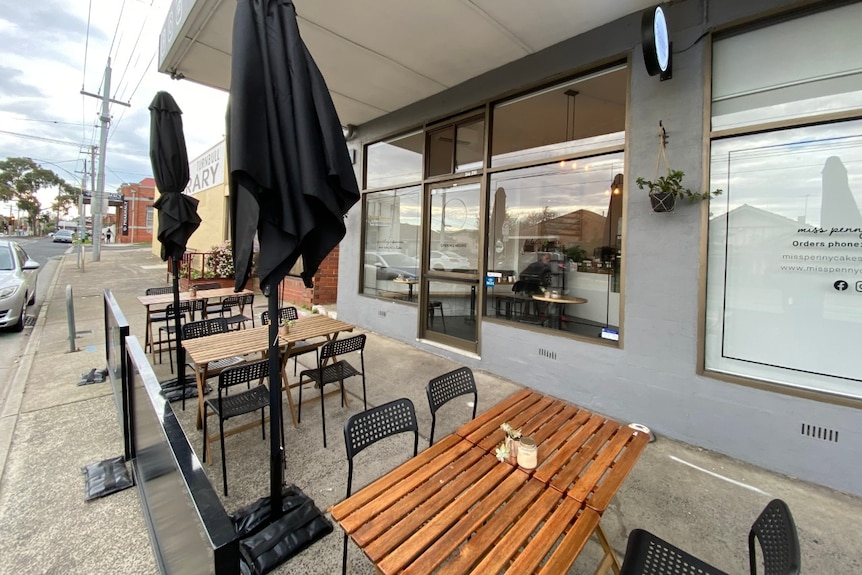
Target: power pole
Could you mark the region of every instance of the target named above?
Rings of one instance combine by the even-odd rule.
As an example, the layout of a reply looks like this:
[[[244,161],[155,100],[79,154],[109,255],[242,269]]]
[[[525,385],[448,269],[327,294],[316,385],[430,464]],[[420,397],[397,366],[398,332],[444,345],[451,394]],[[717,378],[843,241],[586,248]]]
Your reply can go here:
[[[84,160],[84,167],[81,188],[81,193],[79,194],[78,207],[79,216],[78,235],[78,239],[83,242],[86,232],[84,208],[84,192],[86,187],[87,173],[87,160]]]
[[[91,198],[91,205],[93,224],[93,245],[92,260],[96,262],[100,261],[102,217],[107,207],[104,190],[106,149],[110,120],[109,109],[109,103],[115,103],[129,107],[129,104],[110,98],[111,70],[111,61],[109,57],[104,74],[103,91],[101,95],[94,94],[81,90],[81,94],[102,99],[102,105],[100,119],[101,123],[98,183]]]

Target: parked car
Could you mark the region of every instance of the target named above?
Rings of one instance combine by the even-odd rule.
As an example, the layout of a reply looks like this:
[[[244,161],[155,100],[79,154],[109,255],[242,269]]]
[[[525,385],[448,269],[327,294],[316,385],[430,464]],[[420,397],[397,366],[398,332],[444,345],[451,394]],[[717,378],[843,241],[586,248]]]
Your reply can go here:
[[[374,277],[378,280],[393,280],[400,276],[406,279],[416,279],[418,276],[418,261],[414,257],[398,252],[365,252],[365,270],[366,278]]]
[[[26,307],[35,303],[39,263],[29,258],[25,251],[15,242],[7,240],[0,240],[0,328],[22,331],[24,327],[24,320]]]
[[[430,251],[430,268],[436,270],[448,271],[461,270],[465,270],[469,268],[470,264],[468,259],[453,252]]]
[[[72,243],[74,238],[74,232],[70,230],[62,229],[55,232],[54,236],[52,241],[58,243]]]

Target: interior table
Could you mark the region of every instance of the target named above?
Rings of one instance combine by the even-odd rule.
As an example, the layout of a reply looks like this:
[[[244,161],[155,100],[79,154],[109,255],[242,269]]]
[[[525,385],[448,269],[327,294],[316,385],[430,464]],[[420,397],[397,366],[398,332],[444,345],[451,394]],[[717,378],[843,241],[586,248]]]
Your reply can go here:
[[[556,329],[561,329],[562,316],[565,305],[574,304],[584,304],[588,302],[587,298],[574,297],[561,295],[556,297],[552,297],[547,295],[533,295],[532,299],[536,301],[548,303],[555,306],[557,312],[551,316],[556,318]]]
[[[207,365],[212,362],[235,356],[246,356],[260,353],[265,355],[269,348],[269,325],[254,328],[234,331],[183,341],[188,358],[194,363],[198,393],[197,429],[202,429],[203,403],[204,388],[207,377]],[[341,332],[349,332],[355,329],[353,325],[322,315],[311,315],[296,320],[287,334],[279,335],[279,344],[282,355],[282,384],[287,393],[293,424],[297,426],[295,407],[290,389],[296,387],[299,383],[289,384],[284,369],[292,348],[298,342],[319,339],[321,345],[338,337]]]
[[[405,284],[408,286],[408,290],[407,301],[413,301],[413,286],[419,283],[419,279],[396,278],[391,281],[398,284]]]

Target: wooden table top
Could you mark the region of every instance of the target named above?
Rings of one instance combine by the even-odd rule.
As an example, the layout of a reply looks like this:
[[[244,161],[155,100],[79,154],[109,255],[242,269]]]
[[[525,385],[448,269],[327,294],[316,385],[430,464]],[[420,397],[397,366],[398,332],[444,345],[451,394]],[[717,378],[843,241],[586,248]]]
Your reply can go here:
[[[564,296],[562,295],[556,298],[548,296],[542,295],[533,295],[532,299],[539,301],[551,303],[568,304],[581,304],[586,303],[589,301],[585,298]]]
[[[392,280],[395,283],[399,283],[406,284],[415,285],[419,283],[419,280],[417,279],[396,278]]]
[[[599,524],[599,513],[511,465],[499,462],[494,456],[453,433],[332,508],[331,514],[385,575],[438,573],[443,574],[529,573],[558,574],[567,572]]]
[[[517,392],[459,428],[455,433],[491,455],[506,436],[499,426],[507,422],[515,429],[521,429],[523,436],[533,437],[538,447],[538,467],[529,472],[533,478],[546,484],[601,513],[605,510],[648,443],[649,435],[597,414],[531,390],[527,389]]]
[[[196,298],[192,298],[188,291],[183,291],[179,293],[180,301],[188,301],[194,299],[200,299],[207,300],[213,298],[220,298],[235,295],[245,295],[252,294],[253,291],[246,289],[240,292],[235,292],[233,288],[216,288],[218,289],[198,290]],[[174,302],[174,296],[171,292],[167,294],[161,294],[138,296],[138,302],[147,307],[155,305],[164,306]]]
[[[210,362],[230,357],[247,355],[259,352],[266,352],[269,348],[268,342],[269,326],[261,326],[255,328],[238,330],[184,341],[182,343],[191,361],[198,365],[205,365]],[[355,326],[323,315],[311,315],[296,320],[287,335],[279,335],[279,346],[286,347],[300,341],[330,336],[345,331],[352,331]]]

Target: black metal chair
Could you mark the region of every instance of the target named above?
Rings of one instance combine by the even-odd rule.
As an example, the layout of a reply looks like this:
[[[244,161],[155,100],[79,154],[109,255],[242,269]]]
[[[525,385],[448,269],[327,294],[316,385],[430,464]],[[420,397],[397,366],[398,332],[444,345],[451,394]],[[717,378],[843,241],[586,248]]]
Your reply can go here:
[[[774,499],[766,507],[755,521],[750,530],[748,540],[751,575],[757,575],[757,557],[755,539],[760,543],[764,568],[764,575],[799,575],[801,564],[801,556],[796,527],[788,505],[780,499]]]
[[[353,458],[364,449],[378,441],[396,434],[414,432],[414,458],[418,452],[418,424],[414,406],[411,400],[407,398],[401,398],[351,416],[344,424],[344,437],[348,462],[347,498],[352,494]],[[346,573],[348,534],[344,532],[343,560],[342,573]]]
[[[154,351],[154,341],[152,329],[152,324],[163,322],[165,319],[166,308],[159,308],[150,311],[149,318],[149,322],[147,326],[147,344],[148,348],[144,351]],[[161,295],[174,293],[172,286],[160,286],[156,287],[146,288],[145,295]]]
[[[294,358],[294,376],[297,372],[298,355],[314,352],[317,362],[319,348],[322,344],[302,340],[295,343],[291,349],[291,354]],[[287,307],[279,308],[278,312],[278,316],[281,323],[285,323],[289,321],[294,321],[300,318],[297,309],[291,305]],[[269,312],[264,310],[261,314],[261,325],[269,325]]]
[[[162,363],[162,352],[167,351],[169,356],[170,372],[174,373],[172,352],[175,348],[176,338],[176,330],[174,308],[174,304],[170,303],[166,308],[163,319],[164,325],[160,326],[158,332],[159,336],[158,340],[154,342],[154,346],[158,344],[159,363]],[[178,313],[181,326],[189,320],[194,321],[196,318],[196,312],[203,312],[204,306],[204,300],[189,300],[180,302]]]
[[[226,463],[224,422],[229,419],[261,410],[261,424],[262,438],[266,440],[266,431],[264,409],[270,405],[268,388],[262,383],[269,375],[269,361],[266,359],[223,369],[219,375],[218,397],[204,401],[203,428],[204,443],[203,450],[203,458],[205,462],[211,454],[209,445],[211,440],[208,434],[207,423],[208,410],[212,410],[219,419],[219,437],[222,454],[222,467],[224,495],[228,496]],[[255,381],[259,382],[256,386],[234,393],[227,394],[230,388],[244,384],[248,386]],[[238,431],[246,429],[250,425],[246,424],[234,429]],[[284,443],[284,432],[282,427],[282,443]]]
[[[800,551],[796,529],[791,513],[786,503],[778,498],[770,502],[755,521],[749,533],[749,554],[751,575],[757,575],[757,557],[755,539],[760,543],[764,566],[764,575],[800,575]],[[634,529],[629,536],[627,548],[620,575],[726,575],[726,573],[712,566],[643,529]]]
[[[221,316],[227,320],[230,329],[244,329],[248,321],[252,321],[252,327],[255,327],[255,322],[253,310],[254,294],[242,294],[244,295],[228,296],[222,299],[221,304]],[[251,313],[247,316],[245,312],[247,305]]]
[[[436,413],[439,408],[456,397],[472,393],[474,397],[472,418],[476,417],[478,394],[472,370],[467,367],[462,367],[431,379],[425,388],[432,416],[432,421],[429,442],[429,446],[433,445],[436,422]]]
[[[362,381],[364,409],[367,409],[367,403],[364,358],[364,349],[366,341],[366,334],[362,334],[352,337],[330,341],[325,343],[320,349],[317,368],[300,371],[299,394],[299,400],[297,408],[297,420],[301,423],[302,389],[304,384],[313,382],[320,391],[321,412],[324,447],[326,447],[325,412],[324,403],[324,387],[328,384],[340,382],[342,406],[343,408],[345,399],[344,380],[354,376],[361,376]],[[346,360],[339,360],[338,357],[358,351],[360,362],[360,369],[358,370]]]
[[[183,341],[194,339],[227,332],[228,328],[225,318],[216,317],[185,323],[182,328]],[[234,356],[215,361],[209,362],[206,367],[208,377],[216,377],[223,369],[243,362],[244,358],[238,356]],[[182,405],[183,411],[185,408],[185,382],[181,382],[183,386]],[[188,366],[193,368],[193,364],[187,364]]]

